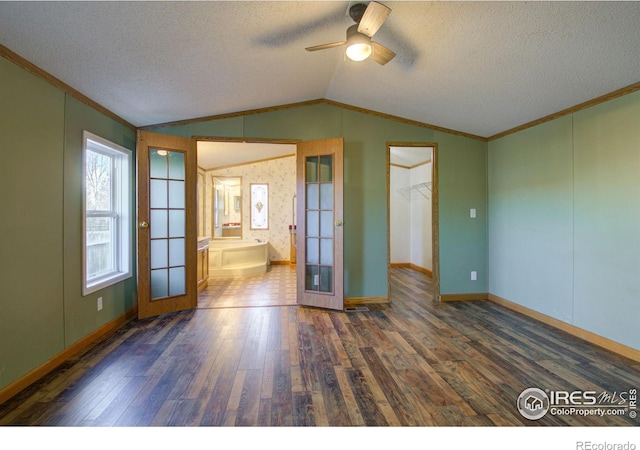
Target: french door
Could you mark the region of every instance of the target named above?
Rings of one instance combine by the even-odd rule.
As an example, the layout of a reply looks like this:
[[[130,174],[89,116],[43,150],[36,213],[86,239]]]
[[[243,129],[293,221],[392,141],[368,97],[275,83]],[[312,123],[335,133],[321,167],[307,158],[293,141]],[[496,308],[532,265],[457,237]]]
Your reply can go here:
[[[297,180],[296,187],[297,209],[297,232],[296,236],[297,258],[297,304],[339,310],[344,310],[343,256],[343,138],[334,139],[304,142],[297,144]]]
[[[197,214],[196,195],[197,157],[195,140],[186,138],[139,131],[137,141],[138,221],[138,318],[144,318],[197,307],[196,253],[197,241]]]

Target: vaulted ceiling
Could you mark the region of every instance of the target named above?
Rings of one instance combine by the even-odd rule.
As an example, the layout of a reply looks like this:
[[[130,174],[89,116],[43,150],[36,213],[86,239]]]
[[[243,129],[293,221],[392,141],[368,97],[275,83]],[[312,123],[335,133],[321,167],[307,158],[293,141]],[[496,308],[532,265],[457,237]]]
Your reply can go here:
[[[387,65],[345,60],[342,46],[310,53],[304,47],[344,40],[346,29],[354,23],[347,13],[351,1],[160,1],[0,2],[0,40],[1,44],[134,125],[142,126],[319,99],[326,99],[484,137],[488,137],[636,83],[640,81],[640,2],[579,2],[387,1],[392,12],[373,39],[398,53]]]

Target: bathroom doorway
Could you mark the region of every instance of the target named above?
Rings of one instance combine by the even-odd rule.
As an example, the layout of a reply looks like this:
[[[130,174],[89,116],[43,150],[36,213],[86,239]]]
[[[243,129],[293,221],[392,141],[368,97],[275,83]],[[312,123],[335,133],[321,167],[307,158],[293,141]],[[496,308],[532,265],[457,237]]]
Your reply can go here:
[[[437,148],[436,144],[402,143],[388,144],[387,161],[388,210],[388,239],[389,285],[412,285],[417,293],[427,299],[438,300],[438,277],[437,218],[437,167],[435,163]],[[389,287],[389,300],[393,303],[393,293]]]
[[[247,142],[242,140],[211,138],[198,138],[197,146],[198,162],[198,247],[200,271],[198,308],[209,308],[296,305],[295,245],[296,141],[280,141],[268,140]]]

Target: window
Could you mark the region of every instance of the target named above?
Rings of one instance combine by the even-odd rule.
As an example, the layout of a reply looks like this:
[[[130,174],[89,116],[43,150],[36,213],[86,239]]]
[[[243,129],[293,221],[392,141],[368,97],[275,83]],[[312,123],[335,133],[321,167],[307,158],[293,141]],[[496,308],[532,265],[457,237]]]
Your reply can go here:
[[[131,247],[132,237],[131,198],[131,151],[90,133],[83,131],[84,172],[83,229],[83,296],[130,277],[132,273],[132,252]]]

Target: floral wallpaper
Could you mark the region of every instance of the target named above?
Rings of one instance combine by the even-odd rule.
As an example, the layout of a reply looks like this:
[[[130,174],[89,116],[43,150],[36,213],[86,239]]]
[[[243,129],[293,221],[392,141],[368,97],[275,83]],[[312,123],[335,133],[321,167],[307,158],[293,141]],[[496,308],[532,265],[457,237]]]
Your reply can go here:
[[[290,261],[290,236],[289,227],[293,222],[294,197],[296,192],[296,157],[292,156],[280,158],[222,169],[206,171],[205,233],[209,236],[213,236],[212,228],[213,192],[213,176],[232,177],[242,177],[242,238],[252,240],[257,239],[269,241],[270,261]],[[262,230],[250,230],[250,187],[251,183],[263,183],[268,184],[268,229]]]

